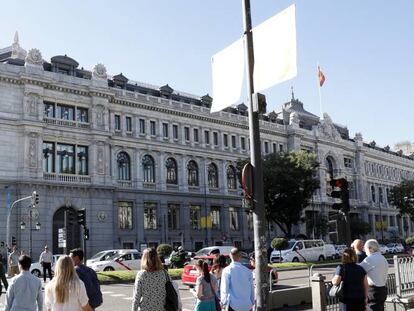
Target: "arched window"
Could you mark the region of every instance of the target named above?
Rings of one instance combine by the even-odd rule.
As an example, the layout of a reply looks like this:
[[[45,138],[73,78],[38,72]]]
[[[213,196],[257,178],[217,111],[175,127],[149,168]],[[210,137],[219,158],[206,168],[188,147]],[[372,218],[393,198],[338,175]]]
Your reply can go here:
[[[227,183],[228,189],[237,189],[237,182],[236,175],[236,171],[234,167],[235,166],[229,165],[227,169]]]
[[[176,184],[178,183],[177,172],[177,164],[175,160],[175,159],[170,157],[170,158],[167,159],[165,163],[167,171],[166,178],[166,183],[169,184]]]
[[[208,167],[208,182],[209,188],[218,188],[218,171],[217,167],[214,163],[210,163]]]
[[[118,180],[129,180],[131,179],[130,174],[130,159],[129,155],[125,152],[121,152],[117,155],[118,175]]]
[[[376,199],[375,188],[372,184],[371,189],[372,202],[376,202]]]
[[[142,160],[143,170],[144,182],[151,183],[155,183],[155,166],[153,158],[149,155],[145,155]]]
[[[325,161],[326,161],[325,163],[327,171],[327,175],[328,173],[331,180],[332,179],[334,174],[334,169],[333,162],[331,157],[327,157]]]
[[[190,161],[189,161],[187,166],[188,176],[188,185],[191,186],[199,186],[199,179],[198,166],[196,162],[192,160]]]

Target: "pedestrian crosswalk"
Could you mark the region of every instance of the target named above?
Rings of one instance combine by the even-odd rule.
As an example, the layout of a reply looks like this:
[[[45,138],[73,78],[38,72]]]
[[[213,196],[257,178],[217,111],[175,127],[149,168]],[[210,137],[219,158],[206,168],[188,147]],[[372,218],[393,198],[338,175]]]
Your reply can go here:
[[[127,297],[127,295],[119,293],[115,293],[111,291],[102,291],[102,293],[105,297],[105,295],[118,298],[121,298],[125,300],[133,300],[133,297]]]

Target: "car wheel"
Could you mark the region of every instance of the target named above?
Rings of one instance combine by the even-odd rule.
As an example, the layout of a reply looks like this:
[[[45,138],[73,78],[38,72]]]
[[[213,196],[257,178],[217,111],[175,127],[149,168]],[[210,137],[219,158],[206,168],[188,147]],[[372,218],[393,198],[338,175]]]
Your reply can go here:
[[[31,272],[34,276],[39,277],[41,276],[41,272],[37,269],[32,270]]]
[[[325,260],[325,258],[322,254],[320,257],[319,255],[318,261],[320,262]]]
[[[292,261],[293,262],[299,262],[299,259],[296,257],[294,257]]]
[[[114,268],[110,267],[108,267],[104,268],[104,270],[105,272],[110,271],[114,271]]]

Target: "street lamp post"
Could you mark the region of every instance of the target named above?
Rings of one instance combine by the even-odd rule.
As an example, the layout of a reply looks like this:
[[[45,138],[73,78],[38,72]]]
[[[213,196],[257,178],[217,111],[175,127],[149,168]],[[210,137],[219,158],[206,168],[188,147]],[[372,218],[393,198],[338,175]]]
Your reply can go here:
[[[28,214],[29,220],[29,254],[31,258],[32,256],[32,231],[39,231],[41,227],[41,224],[38,222],[36,222],[35,227],[33,230],[32,225],[33,214],[32,209],[29,209],[29,216]],[[23,220],[20,224],[21,231],[26,229],[26,225],[24,221]]]

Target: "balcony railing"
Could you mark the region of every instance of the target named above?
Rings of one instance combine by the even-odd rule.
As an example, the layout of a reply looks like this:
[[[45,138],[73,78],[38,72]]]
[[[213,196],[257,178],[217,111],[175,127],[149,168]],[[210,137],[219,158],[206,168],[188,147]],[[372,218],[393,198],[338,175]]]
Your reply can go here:
[[[44,172],[43,175],[44,180],[51,181],[63,182],[68,183],[80,183],[87,184],[91,183],[91,177],[87,175],[74,175],[70,174],[50,173]]]
[[[45,117],[43,117],[43,122],[49,124],[61,126],[76,127],[76,128],[89,129],[90,127],[90,123],[71,120],[60,119]]]

